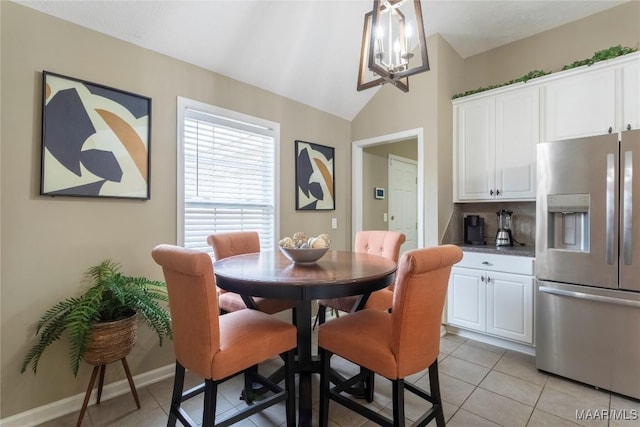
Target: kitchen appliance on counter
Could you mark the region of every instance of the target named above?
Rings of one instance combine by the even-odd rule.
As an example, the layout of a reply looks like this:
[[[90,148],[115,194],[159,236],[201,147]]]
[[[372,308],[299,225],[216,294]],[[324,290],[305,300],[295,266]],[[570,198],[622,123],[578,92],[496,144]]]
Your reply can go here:
[[[536,313],[536,365],[539,369],[635,398],[640,398],[640,129],[616,134],[538,144],[538,171],[536,261],[537,290]]]
[[[496,212],[498,219],[498,224],[496,239],[496,246],[499,247],[513,246],[513,238],[511,228],[511,221],[513,212],[505,209],[501,209],[500,211]]]
[[[474,245],[484,245],[486,244],[484,236],[484,219],[477,215],[469,215],[464,218],[464,243]]]

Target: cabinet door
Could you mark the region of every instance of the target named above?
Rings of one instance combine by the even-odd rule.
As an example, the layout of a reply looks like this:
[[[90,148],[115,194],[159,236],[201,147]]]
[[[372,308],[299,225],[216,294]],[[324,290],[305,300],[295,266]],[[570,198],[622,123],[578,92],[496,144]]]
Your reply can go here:
[[[533,340],[533,277],[504,273],[488,272],[487,277],[487,326],[486,331],[495,335],[531,344]]]
[[[450,276],[448,292],[448,323],[453,325],[484,332],[486,329],[486,292],[484,278],[484,272],[480,270],[453,267]]]
[[[622,130],[631,130],[640,129],[640,62],[636,61],[625,66],[622,70],[622,86],[623,108],[623,117]]]
[[[491,194],[494,190],[495,150],[494,140],[495,124],[494,97],[490,97],[457,105],[458,136],[457,155],[458,159],[457,188],[457,195],[459,200],[480,200],[493,198]]]
[[[615,112],[616,113],[615,69],[606,69],[586,72],[565,77],[551,82],[546,85],[546,95],[545,108],[546,128],[545,137],[546,141],[560,140],[588,136],[606,134],[609,128],[616,132]]]
[[[539,88],[532,88],[516,90],[496,97],[495,102],[496,126],[495,135],[496,199],[523,199],[536,200],[536,145],[539,141]]]

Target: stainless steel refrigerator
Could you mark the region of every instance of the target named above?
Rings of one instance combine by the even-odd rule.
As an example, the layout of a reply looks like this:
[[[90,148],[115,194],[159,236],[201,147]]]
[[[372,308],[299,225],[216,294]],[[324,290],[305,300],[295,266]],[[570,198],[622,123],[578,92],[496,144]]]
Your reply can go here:
[[[614,134],[538,144],[538,175],[536,238],[536,367],[540,369],[640,400],[640,129]]]

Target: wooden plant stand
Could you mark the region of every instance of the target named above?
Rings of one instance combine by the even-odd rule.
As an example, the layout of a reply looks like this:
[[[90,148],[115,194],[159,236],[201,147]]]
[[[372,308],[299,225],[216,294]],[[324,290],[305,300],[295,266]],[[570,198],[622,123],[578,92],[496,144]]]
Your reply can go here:
[[[81,426],[89,401],[98,372],[100,370],[100,375],[98,383],[98,391],[96,404],[100,404],[101,397],[104,381],[104,377],[106,368],[106,364],[94,366],[84,400],[77,423],[77,427]],[[129,367],[125,357],[119,360],[121,361],[135,402],[138,410],[141,406],[135,385],[133,381]]]

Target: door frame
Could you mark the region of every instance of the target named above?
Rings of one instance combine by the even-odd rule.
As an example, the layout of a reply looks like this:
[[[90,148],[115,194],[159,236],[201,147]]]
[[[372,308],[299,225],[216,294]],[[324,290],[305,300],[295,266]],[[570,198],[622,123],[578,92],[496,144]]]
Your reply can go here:
[[[363,226],[363,200],[364,195],[362,190],[363,180],[363,158],[364,148],[367,147],[392,143],[414,138],[417,140],[417,151],[418,155],[417,166],[418,185],[417,190],[418,201],[417,202],[417,219],[418,223],[417,238],[417,243],[418,247],[424,247],[425,237],[424,210],[424,154],[425,150],[424,143],[424,132],[423,128],[416,128],[400,132],[354,141],[352,143],[352,241],[358,231],[361,231]]]

